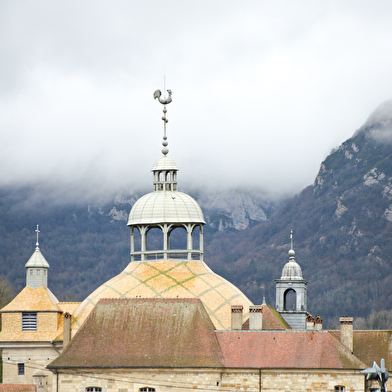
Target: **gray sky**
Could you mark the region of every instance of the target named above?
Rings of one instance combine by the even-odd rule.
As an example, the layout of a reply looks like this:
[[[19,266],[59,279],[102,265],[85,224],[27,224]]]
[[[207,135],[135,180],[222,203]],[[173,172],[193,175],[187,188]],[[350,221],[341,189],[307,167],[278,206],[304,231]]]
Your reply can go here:
[[[162,106],[153,99],[153,92],[164,87],[163,80],[166,75],[166,87],[173,90],[173,102],[167,107],[169,154],[180,167],[180,188],[203,185],[214,188],[255,187],[277,194],[294,194],[313,182],[321,162],[332,149],[351,136],[379,104],[392,97],[392,1],[386,1],[200,1],[28,1],[6,0],[0,3],[0,185],[37,182],[101,192],[121,186],[148,187],[153,182],[149,170],[160,154],[162,137]]]

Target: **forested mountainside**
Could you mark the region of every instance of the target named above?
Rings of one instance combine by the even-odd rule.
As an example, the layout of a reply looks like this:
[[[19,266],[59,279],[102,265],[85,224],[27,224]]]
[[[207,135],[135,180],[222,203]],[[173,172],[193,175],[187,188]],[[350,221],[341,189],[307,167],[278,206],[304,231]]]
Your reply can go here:
[[[36,225],[40,224],[40,249],[50,265],[49,276],[49,286],[58,299],[82,300],[100,285],[123,270],[130,261],[129,229],[126,225],[131,207],[143,192],[139,195],[119,190],[112,201],[72,202],[62,202],[60,197],[53,198],[47,190],[37,185],[20,188],[0,188],[0,275],[10,281],[19,292],[25,285],[25,265],[35,248],[36,239],[35,234]],[[259,195],[240,191],[202,194],[202,200],[196,192],[195,196],[202,206],[207,224],[204,239],[206,253],[215,236],[225,232],[241,230],[268,219],[278,202],[271,201]],[[176,239],[186,244],[186,237]],[[182,245],[173,243],[173,247]]]
[[[205,229],[205,262],[215,271],[234,283],[255,303],[262,303],[261,284],[265,285],[267,303],[275,305],[275,279],[280,278],[282,269],[288,258],[290,228],[294,229],[294,246],[297,262],[301,265],[304,278],[308,280],[308,309],[314,316],[320,314],[328,327],[336,325],[340,315],[366,316],[373,310],[392,310],[392,102],[387,102],[379,107],[356,133],[325,159],[314,183],[283,205],[239,191],[216,195],[194,194],[204,210],[207,225]],[[0,274],[8,279],[19,291],[25,284],[24,265],[34,251],[36,223],[41,224],[40,249],[50,265],[49,276],[49,287],[59,299],[82,300],[101,284],[121,271],[129,262],[129,231],[126,225],[127,216],[138,195],[121,193],[111,202],[86,204],[51,202],[37,194],[37,188],[25,187],[16,189],[0,189]]]
[[[322,164],[314,185],[308,187],[276,211],[268,222],[262,223],[244,232],[227,236],[210,249],[209,261],[221,275],[228,277],[255,301],[260,302],[262,294],[259,286],[265,283],[268,302],[274,305],[275,294],[273,278],[280,278],[281,270],[288,258],[290,228],[294,228],[294,246],[297,262],[301,265],[304,278],[308,280],[308,309],[313,315],[320,314],[330,325],[337,324],[339,315],[365,316],[373,310],[388,310],[392,308],[392,100],[380,106],[354,135],[328,156]],[[225,258],[220,257],[222,252],[226,253]]]

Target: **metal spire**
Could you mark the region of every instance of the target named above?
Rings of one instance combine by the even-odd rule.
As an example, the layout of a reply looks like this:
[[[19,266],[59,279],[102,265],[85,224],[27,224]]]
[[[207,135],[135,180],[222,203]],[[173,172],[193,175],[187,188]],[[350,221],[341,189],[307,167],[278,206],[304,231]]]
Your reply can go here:
[[[162,94],[160,90],[156,90],[154,93],[154,99],[158,99],[159,102],[164,105],[163,111],[164,115],[163,115],[162,119],[164,123],[164,133],[162,145],[163,145],[162,152],[165,155],[167,155],[169,151],[167,147],[168,144],[167,140],[166,129],[166,125],[168,122],[166,115],[167,112],[166,105],[172,102],[172,97],[171,99],[172,92],[171,90],[167,90],[168,94],[167,98],[166,94],[162,100],[161,97]]]
[[[293,250],[293,229],[291,228],[290,236],[291,244],[291,250]]]
[[[39,225],[37,223],[37,229],[34,231],[38,234],[37,235],[36,250],[39,250],[39,233],[40,233],[39,229]]]

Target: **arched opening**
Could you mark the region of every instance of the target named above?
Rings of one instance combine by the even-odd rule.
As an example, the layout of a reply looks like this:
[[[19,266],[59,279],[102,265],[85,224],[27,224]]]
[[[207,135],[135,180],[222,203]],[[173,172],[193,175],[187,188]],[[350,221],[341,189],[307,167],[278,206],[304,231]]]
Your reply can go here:
[[[187,232],[183,226],[177,226],[172,228],[169,232],[169,246],[170,250],[186,250],[187,248]]]
[[[164,178],[164,174],[161,172],[159,172],[159,181],[162,182]]]
[[[154,250],[163,250],[163,233],[161,229],[157,227],[152,227],[147,231],[146,236],[147,251]]]
[[[170,181],[171,176],[170,172],[167,172],[166,175],[166,181]]]
[[[136,252],[140,252],[141,250],[141,235],[139,229],[136,227],[133,228],[134,247],[134,251]]]
[[[195,250],[199,250],[200,248],[200,226],[198,225],[196,226],[195,226],[192,233],[192,237],[193,249]]]
[[[290,288],[284,293],[284,307],[283,305],[284,311],[295,311],[296,309],[296,298],[297,294],[296,294],[295,290],[294,290]]]

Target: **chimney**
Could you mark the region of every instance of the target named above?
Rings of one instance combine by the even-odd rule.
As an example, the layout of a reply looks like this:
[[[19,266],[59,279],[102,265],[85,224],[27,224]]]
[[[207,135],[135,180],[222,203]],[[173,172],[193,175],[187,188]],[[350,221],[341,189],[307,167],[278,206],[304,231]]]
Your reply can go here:
[[[65,314],[64,312],[63,331],[63,351],[65,348],[69,343],[71,339],[71,331],[72,317],[70,313],[66,312]]]
[[[313,318],[312,315],[308,314],[308,315],[306,319],[306,330],[314,330],[314,325],[315,323]]]
[[[234,330],[241,330],[242,328],[242,322],[243,306],[241,305],[232,305],[231,308],[231,329]]]
[[[322,320],[320,316],[318,314],[314,320],[314,330],[322,330]]]
[[[262,330],[262,315],[263,309],[262,305],[254,305],[249,307],[249,329],[252,330]]]
[[[353,352],[353,317],[341,317],[340,320],[340,340],[343,345],[352,352]]]

